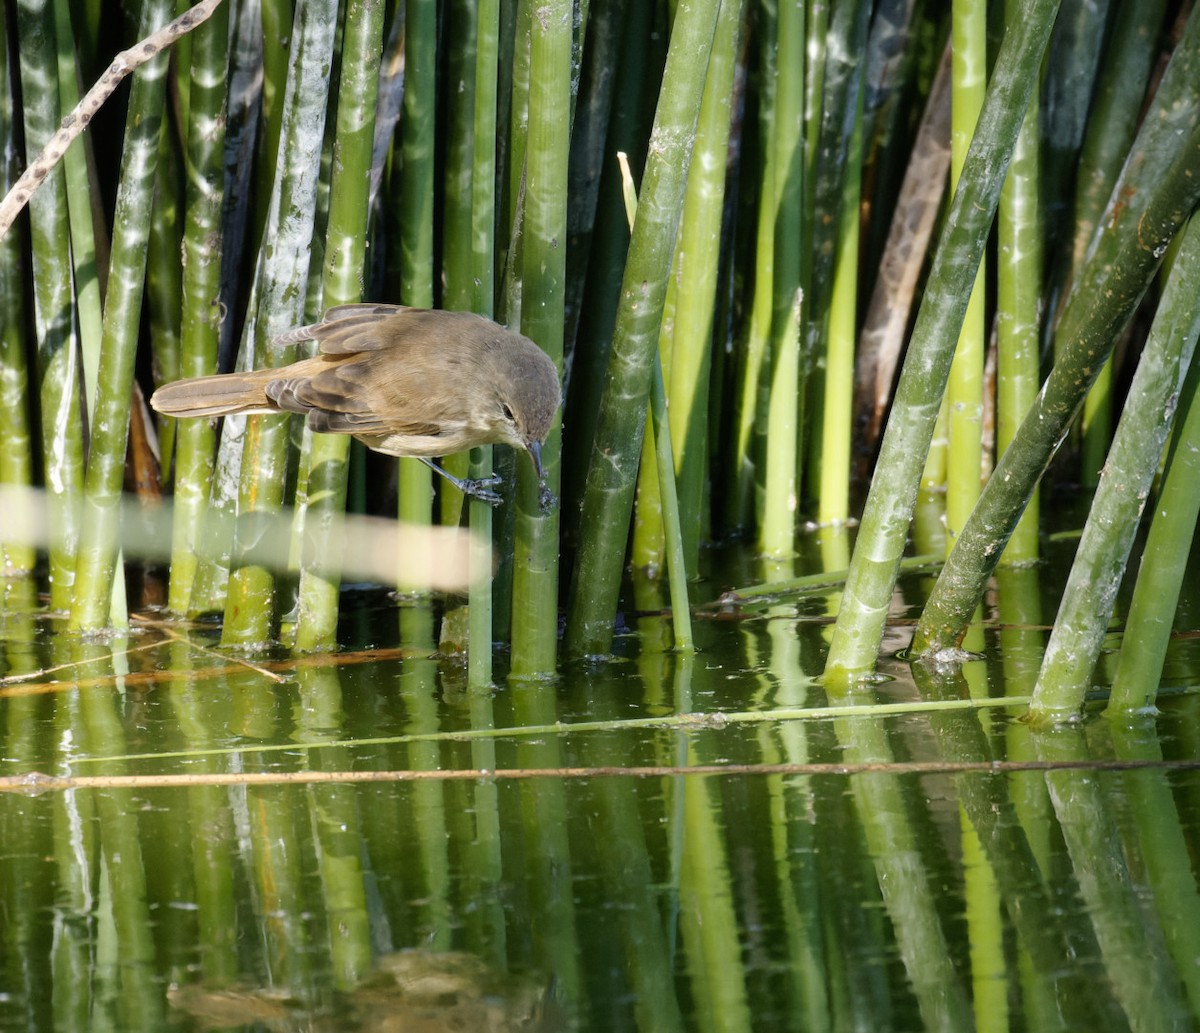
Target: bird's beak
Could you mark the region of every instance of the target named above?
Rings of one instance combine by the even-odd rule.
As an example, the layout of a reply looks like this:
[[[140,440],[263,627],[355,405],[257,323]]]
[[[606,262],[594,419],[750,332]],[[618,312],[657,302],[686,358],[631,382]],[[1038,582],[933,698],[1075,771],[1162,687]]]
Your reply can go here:
[[[541,457],[541,443],[537,441],[533,441],[526,446],[527,450],[531,457],[538,477],[539,482],[545,481],[545,474]]]

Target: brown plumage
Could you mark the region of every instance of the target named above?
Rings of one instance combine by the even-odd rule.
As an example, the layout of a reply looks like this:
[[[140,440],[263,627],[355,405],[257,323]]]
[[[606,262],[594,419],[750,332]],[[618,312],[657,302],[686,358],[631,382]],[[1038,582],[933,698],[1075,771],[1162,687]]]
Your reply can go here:
[[[358,303],[329,309],[319,323],[289,331],[274,341],[279,345],[316,341],[320,353],[287,366],[182,380],[162,386],[150,400],[159,413],[180,417],[211,417],[235,413],[290,412],[302,415],[312,431],[353,434],[369,447],[385,454],[420,458],[467,493],[492,503],[500,497],[486,488],[500,481],[459,481],[430,460],[485,444],[506,444],[529,452],[543,481],[540,450],[560,404],[561,390],[554,362],[529,339],[475,314]]]

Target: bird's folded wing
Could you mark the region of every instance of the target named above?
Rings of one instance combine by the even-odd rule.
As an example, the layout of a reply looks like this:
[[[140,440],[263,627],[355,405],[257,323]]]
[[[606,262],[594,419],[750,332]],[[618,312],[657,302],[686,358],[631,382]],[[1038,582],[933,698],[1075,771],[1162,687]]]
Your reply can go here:
[[[317,340],[324,355],[337,355],[376,350],[388,346],[390,338],[378,332],[381,320],[408,311],[421,311],[395,305],[360,303],[333,307],[326,311],[321,321],[291,330],[275,338],[272,344],[282,346]]]

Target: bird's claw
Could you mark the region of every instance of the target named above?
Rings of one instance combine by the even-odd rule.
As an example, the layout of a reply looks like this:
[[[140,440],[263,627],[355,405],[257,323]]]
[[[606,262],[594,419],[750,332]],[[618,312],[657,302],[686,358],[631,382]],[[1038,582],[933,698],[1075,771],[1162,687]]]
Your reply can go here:
[[[485,478],[469,479],[461,481],[458,486],[464,495],[481,502],[494,506],[499,505],[502,501],[502,496],[498,493],[488,489],[502,484],[502,477],[495,475]]]

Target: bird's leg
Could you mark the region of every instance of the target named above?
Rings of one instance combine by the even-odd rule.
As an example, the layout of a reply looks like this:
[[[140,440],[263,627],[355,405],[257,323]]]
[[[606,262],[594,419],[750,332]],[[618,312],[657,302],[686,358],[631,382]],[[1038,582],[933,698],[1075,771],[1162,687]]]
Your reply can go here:
[[[428,467],[446,479],[465,495],[491,505],[498,505],[502,500],[501,495],[487,489],[502,483],[502,478],[496,474],[488,478],[470,479],[459,479],[426,457],[417,457]]]

